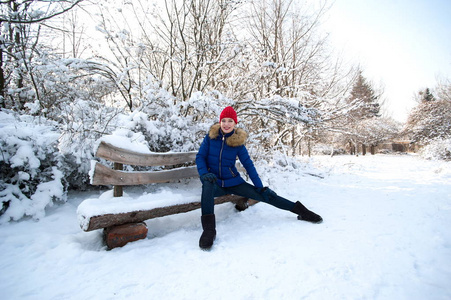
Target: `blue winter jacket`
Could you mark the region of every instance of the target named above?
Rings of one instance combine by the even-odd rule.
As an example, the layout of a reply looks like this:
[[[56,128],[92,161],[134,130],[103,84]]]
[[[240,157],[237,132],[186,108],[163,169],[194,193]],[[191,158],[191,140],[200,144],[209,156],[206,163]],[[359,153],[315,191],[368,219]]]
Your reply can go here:
[[[224,136],[220,128],[220,124],[215,124],[210,128],[209,132],[205,137],[196,156],[196,162],[199,176],[209,173],[215,174],[218,179],[217,182],[221,187],[227,187],[239,185],[245,181],[237,170],[235,165],[237,156],[241,163],[246,170],[255,187],[263,187],[262,183],[259,177],[252,160],[249,155],[245,145],[247,134],[244,130],[238,128]]]

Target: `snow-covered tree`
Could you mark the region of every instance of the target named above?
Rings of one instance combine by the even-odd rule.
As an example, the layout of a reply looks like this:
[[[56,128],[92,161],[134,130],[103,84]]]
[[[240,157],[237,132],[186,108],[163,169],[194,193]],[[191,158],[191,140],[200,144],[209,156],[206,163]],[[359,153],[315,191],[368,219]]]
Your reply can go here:
[[[392,139],[396,137],[400,130],[400,125],[392,119],[386,118],[370,118],[358,122],[357,126],[357,134],[353,136],[357,143],[362,144],[362,153],[364,156],[367,152],[369,146],[371,154],[375,154],[375,148],[376,146]]]
[[[320,129],[332,114],[332,111],[336,111],[343,107],[339,102],[347,87],[346,80],[350,73],[335,59],[327,46],[327,39],[319,29],[320,21],[328,7],[325,1],[317,6],[297,1],[264,0],[246,2],[241,13],[245,18],[246,22],[238,34],[242,39],[244,47],[242,59],[226,82],[230,82],[232,94],[228,91],[227,95],[236,100],[240,111],[249,121],[249,127],[260,134],[259,142],[265,147],[284,145],[289,147],[291,153],[295,153],[306,136]],[[262,133],[259,128],[263,128],[275,134]]]
[[[427,88],[423,91],[419,91],[418,96],[419,103],[434,101],[436,100],[434,96],[431,92],[429,88]]]
[[[362,74],[362,71],[360,71],[351,91],[350,95],[348,99],[348,103],[352,103],[356,104],[348,113],[349,118],[354,121],[362,120],[379,116],[380,106],[378,102],[380,95],[377,95],[375,90],[372,86]]]
[[[174,0],[166,0],[155,3],[141,0],[125,3],[113,0],[99,3],[99,13],[97,29],[103,34],[107,47],[99,49],[96,57],[110,67],[108,71],[110,78],[116,82],[121,96],[126,102],[128,109],[133,110],[140,107],[147,78],[149,74],[174,96],[174,101],[187,101],[195,92],[210,92],[215,89],[225,88],[221,79],[233,68],[232,62],[239,53],[230,20],[232,12],[240,5],[239,1],[228,1],[192,0],[188,1]]]
[[[27,102],[33,101],[40,96],[36,90],[36,82],[37,76],[33,72],[33,60],[35,56],[39,56],[41,48],[39,47],[41,26],[43,22],[62,14],[70,10],[84,0],[55,0],[51,1],[43,0],[28,1],[18,0],[12,0],[10,1],[1,1],[0,6],[0,98],[1,107],[22,110]]]
[[[451,101],[451,79],[439,79],[438,83],[435,89],[437,96],[439,99],[444,100]]]
[[[382,92],[377,92],[373,86],[363,75],[360,69],[354,82],[349,96],[346,100],[346,102],[349,106],[346,116],[338,121],[338,122],[342,127],[340,131],[347,137],[351,149],[351,153],[357,153],[356,150],[361,143],[362,147],[362,151],[365,155],[367,146],[376,146],[378,142],[383,141],[383,137],[375,139],[373,135],[380,132],[388,132],[392,130],[379,130],[380,126],[380,122],[374,119],[380,118],[380,105],[379,100]],[[391,132],[388,136],[393,136]]]
[[[411,137],[412,141],[423,145],[427,145],[434,140],[443,140],[451,137],[451,99],[445,98],[435,98],[427,88],[426,90],[420,92],[423,100],[410,112],[404,131],[404,133],[409,135]]]

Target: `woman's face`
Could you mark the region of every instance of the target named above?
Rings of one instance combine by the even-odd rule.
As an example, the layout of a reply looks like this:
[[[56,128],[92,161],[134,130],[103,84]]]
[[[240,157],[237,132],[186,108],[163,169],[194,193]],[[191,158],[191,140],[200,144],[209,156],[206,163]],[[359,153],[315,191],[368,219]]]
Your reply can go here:
[[[234,120],[230,118],[223,118],[221,121],[221,129],[224,134],[225,134],[229,133],[233,131],[236,124]]]

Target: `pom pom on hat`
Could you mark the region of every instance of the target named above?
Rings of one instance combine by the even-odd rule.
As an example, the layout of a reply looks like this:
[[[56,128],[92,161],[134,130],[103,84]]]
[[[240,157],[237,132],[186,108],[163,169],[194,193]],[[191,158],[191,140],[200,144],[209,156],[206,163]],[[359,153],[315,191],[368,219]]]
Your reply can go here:
[[[230,106],[229,106],[225,108],[224,108],[220,115],[220,123],[223,118],[229,118],[233,119],[236,124],[238,123],[237,118],[237,114],[235,110]]]

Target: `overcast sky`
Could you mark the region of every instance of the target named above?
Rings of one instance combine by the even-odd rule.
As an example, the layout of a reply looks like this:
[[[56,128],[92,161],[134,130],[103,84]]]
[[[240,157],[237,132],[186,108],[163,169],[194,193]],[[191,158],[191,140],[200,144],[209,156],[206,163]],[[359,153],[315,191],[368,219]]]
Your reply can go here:
[[[377,86],[382,82],[385,87],[385,95],[387,108],[394,118],[401,121],[405,121],[409,111],[416,104],[413,100],[413,95],[421,89],[428,87],[432,88],[436,85],[438,77],[451,79],[451,0],[335,0],[324,25],[329,34],[333,44],[344,51],[348,59],[361,65],[365,76]]]

